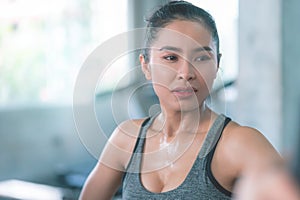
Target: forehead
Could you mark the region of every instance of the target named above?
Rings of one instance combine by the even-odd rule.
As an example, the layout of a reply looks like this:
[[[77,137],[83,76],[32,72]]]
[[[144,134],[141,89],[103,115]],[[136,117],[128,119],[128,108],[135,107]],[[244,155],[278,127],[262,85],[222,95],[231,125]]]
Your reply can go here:
[[[189,21],[177,20],[172,22],[165,27],[160,30],[159,31],[155,40],[152,47],[156,48],[160,48],[162,46],[174,46],[182,48],[187,48],[187,49],[203,47],[209,47],[215,51],[216,50],[211,33],[201,23],[197,22]]]

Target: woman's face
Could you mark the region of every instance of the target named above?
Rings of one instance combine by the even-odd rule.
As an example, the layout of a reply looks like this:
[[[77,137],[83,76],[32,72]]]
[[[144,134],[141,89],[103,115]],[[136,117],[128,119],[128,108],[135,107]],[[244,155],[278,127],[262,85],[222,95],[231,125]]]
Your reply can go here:
[[[147,79],[152,81],[154,89],[160,101],[161,106],[166,109],[171,109],[177,111],[188,111],[196,109],[200,106],[209,94],[218,69],[217,55],[216,46],[209,31],[204,26],[197,22],[178,20],[171,23],[159,31],[157,36],[151,47],[149,61],[147,64],[142,56],[140,57],[143,70]]]

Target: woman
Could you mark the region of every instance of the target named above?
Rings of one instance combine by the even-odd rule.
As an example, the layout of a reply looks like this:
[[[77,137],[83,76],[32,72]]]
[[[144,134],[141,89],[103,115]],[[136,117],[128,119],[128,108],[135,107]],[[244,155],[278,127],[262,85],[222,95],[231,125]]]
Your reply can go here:
[[[184,1],[173,1],[161,7],[148,19],[145,48],[139,58],[145,77],[152,81],[154,90],[160,100],[161,113],[150,118],[137,120],[130,120],[123,123],[114,131],[101,156],[99,161],[87,180],[81,194],[81,199],[111,199],[123,181],[123,199],[210,199],[219,200],[230,199],[235,182],[244,174],[252,171],[268,169],[282,162],[280,156],[260,132],[252,128],[241,126],[223,115],[215,113],[206,105],[205,100],[209,95],[219,67],[220,58],[218,33],[213,18],[204,10]]]

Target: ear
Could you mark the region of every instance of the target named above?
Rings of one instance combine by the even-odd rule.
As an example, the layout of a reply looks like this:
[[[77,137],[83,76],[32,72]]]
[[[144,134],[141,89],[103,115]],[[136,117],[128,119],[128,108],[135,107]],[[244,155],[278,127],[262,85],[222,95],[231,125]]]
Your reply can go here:
[[[216,70],[214,79],[218,78],[217,77],[217,74],[219,70],[220,66],[220,60],[222,56],[222,55],[220,52],[217,56],[217,69]]]
[[[222,55],[220,52],[217,56],[217,69],[219,69],[220,62]]]
[[[149,62],[148,63],[145,59],[145,57],[142,53],[141,55],[140,53],[139,58],[141,64],[142,70],[144,74],[146,79],[149,80],[151,80],[152,76],[151,78],[151,72]]]

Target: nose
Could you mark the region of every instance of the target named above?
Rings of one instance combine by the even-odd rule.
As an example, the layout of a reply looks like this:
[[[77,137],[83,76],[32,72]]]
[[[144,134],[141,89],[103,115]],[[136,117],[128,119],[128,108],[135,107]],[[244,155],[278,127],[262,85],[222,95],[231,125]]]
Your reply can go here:
[[[193,66],[188,60],[184,60],[179,67],[178,72],[178,79],[183,79],[187,81],[193,80],[195,77],[195,73],[194,69],[195,70]]]

